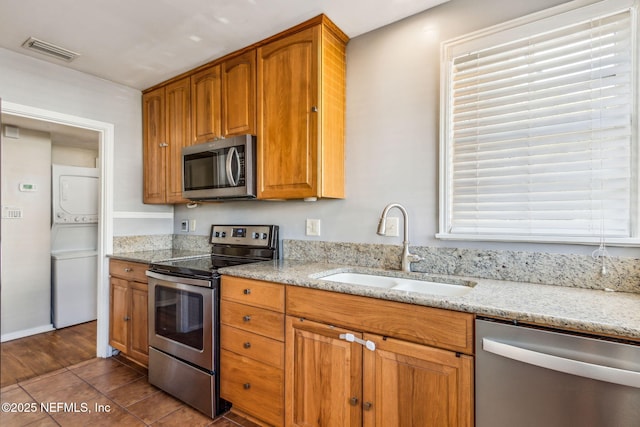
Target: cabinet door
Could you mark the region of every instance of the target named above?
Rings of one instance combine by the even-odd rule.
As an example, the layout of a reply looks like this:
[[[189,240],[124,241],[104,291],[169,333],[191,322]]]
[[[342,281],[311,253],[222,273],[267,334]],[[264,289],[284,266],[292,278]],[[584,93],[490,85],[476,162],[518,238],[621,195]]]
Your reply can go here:
[[[165,177],[165,171],[166,167],[165,158],[166,145],[165,122],[165,88],[162,87],[143,95],[143,181],[143,199],[144,203],[166,203],[165,190],[166,186]]]
[[[135,282],[129,282],[130,290],[130,304],[129,337],[130,335],[128,354],[133,358],[147,366],[148,364],[148,288],[147,284]]]
[[[129,311],[128,302],[129,296],[128,291],[129,287],[127,281],[119,278],[111,277],[110,282],[110,337],[109,344],[113,347],[125,353],[127,352],[128,332],[128,315]]]
[[[216,65],[205,69],[191,76],[191,105],[192,127],[192,140],[193,144],[206,142],[222,135],[221,130],[221,84],[220,65]]]
[[[319,28],[315,27],[272,42],[258,49],[258,184],[258,198],[300,198],[317,196],[318,172],[318,93],[318,50]]]
[[[293,317],[287,317],[286,358],[285,356],[286,370],[285,426],[352,426],[361,425],[362,409],[361,405],[362,389],[362,346],[339,338],[340,334],[352,333],[359,338],[361,334],[319,323]]]
[[[472,382],[473,378],[473,358],[465,355],[457,355],[453,352],[379,336],[365,334],[365,338],[376,343],[375,351],[364,351],[364,426],[401,426],[442,427],[469,426],[473,424]]]
[[[256,51],[252,50],[243,54],[225,61],[222,65],[223,121],[223,136],[246,134],[255,134],[256,108]]]
[[[190,85],[190,79],[187,77],[166,86],[165,92],[166,116],[166,141],[168,145],[165,149],[166,159],[166,203],[174,203],[187,202],[182,197],[182,148],[191,144]]]

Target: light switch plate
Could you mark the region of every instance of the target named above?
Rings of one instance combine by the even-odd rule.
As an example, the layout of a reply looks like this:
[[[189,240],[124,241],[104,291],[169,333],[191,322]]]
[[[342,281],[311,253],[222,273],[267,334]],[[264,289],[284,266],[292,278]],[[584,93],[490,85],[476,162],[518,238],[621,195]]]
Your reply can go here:
[[[184,232],[188,232],[189,230],[189,221],[187,220],[182,220],[181,223],[181,231]]]

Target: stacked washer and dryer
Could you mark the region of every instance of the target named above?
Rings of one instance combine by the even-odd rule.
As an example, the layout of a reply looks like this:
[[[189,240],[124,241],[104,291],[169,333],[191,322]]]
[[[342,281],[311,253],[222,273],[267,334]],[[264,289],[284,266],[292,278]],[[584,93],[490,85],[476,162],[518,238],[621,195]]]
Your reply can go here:
[[[88,168],[53,164],[52,169],[52,217],[51,240],[52,280],[52,323],[56,329],[95,320],[97,316],[97,262],[99,202],[99,173],[97,168]]]

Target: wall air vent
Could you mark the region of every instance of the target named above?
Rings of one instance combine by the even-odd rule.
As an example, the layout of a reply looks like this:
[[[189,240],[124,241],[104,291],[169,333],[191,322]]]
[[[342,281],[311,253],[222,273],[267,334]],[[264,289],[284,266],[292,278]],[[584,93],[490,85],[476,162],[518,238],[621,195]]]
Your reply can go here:
[[[77,58],[80,54],[44,41],[37,39],[33,37],[29,37],[21,46],[25,48],[39,53],[48,55],[65,61],[70,62]]]

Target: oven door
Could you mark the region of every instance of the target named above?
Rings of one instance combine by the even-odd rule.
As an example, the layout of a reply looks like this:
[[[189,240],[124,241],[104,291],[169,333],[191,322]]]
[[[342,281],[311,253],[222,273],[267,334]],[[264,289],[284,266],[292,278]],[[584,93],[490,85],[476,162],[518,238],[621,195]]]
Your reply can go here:
[[[149,346],[211,372],[215,370],[215,355],[213,347],[213,336],[215,332],[215,323],[217,319],[215,303],[217,290],[210,280],[177,277],[148,271],[149,282]]]

